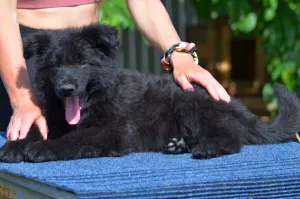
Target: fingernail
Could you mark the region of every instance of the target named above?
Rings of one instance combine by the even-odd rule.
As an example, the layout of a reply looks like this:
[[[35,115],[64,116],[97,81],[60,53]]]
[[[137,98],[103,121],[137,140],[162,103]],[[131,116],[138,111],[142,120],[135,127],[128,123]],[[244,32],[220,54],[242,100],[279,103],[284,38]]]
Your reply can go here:
[[[19,139],[24,139],[26,137],[24,135],[20,135]]]
[[[47,134],[43,134],[44,141],[45,140],[47,139]]]
[[[232,101],[231,100],[231,97],[229,95],[225,100],[228,102]]]
[[[188,88],[187,91],[190,92],[194,92],[195,91],[194,88]]]

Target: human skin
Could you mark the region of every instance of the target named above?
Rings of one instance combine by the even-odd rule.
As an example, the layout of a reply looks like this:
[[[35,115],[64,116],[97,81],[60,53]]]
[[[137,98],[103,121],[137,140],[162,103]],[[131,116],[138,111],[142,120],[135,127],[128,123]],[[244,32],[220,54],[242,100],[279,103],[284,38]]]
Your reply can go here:
[[[100,3],[94,3],[76,6],[40,9],[16,9],[17,0],[0,0],[0,18],[2,19],[0,25],[0,70],[1,76],[9,96],[13,112],[7,131],[7,138],[12,141],[25,138],[32,124],[37,125],[44,139],[47,139],[48,130],[46,121],[39,108],[36,103],[29,80],[22,49],[22,42],[18,24],[34,28],[43,29],[59,29],[71,27],[76,27],[98,22],[100,7]],[[139,30],[160,53],[162,54],[172,45],[181,41],[163,5],[160,0],[127,0],[128,9],[132,16]],[[213,77],[209,72],[194,63],[190,54],[174,52],[171,56],[170,61],[174,68],[173,73],[174,77],[177,82],[184,90],[193,91],[193,87],[191,83],[197,83],[205,87],[212,97],[216,100],[221,100],[229,102],[229,96],[225,90]]]

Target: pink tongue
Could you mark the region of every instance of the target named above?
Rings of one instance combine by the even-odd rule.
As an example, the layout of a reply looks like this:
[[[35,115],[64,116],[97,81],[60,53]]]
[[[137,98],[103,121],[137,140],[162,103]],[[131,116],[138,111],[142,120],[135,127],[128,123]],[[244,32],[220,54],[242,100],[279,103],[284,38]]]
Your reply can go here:
[[[81,108],[79,104],[79,97],[67,97],[65,103],[65,110],[66,108],[65,117],[67,122],[71,125],[75,125],[79,122],[80,118],[80,108]]]

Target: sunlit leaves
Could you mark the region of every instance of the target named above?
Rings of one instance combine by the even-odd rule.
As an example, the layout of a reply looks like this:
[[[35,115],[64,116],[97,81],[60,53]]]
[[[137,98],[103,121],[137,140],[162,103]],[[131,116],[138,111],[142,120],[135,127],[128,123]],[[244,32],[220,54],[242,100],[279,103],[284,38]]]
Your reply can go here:
[[[277,9],[278,5],[278,0],[262,0],[262,3],[265,8],[268,8]]]
[[[271,8],[267,8],[264,12],[264,18],[266,21],[270,21],[274,19],[276,15],[276,10],[275,10]]]
[[[102,5],[102,6],[99,17],[100,22],[104,24],[107,24],[115,26],[119,28],[126,29],[134,29],[135,25],[127,9],[125,0],[103,0]]]
[[[241,16],[240,20],[236,23],[236,26],[237,30],[242,31],[240,32],[248,33],[254,30],[257,24],[257,18],[256,13],[252,12],[250,12],[245,15]]]
[[[264,93],[263,97],[264,101],[269,102],[271,102],[274,97],[274,90],[271,84],[270,83],[266,83],[263,89],[263,93]]]

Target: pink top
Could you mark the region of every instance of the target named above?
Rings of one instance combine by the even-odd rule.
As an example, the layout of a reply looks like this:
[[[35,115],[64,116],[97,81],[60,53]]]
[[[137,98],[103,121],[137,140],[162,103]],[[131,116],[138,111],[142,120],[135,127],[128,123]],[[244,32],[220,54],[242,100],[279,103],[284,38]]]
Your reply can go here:
[[[98,0],[17,0],[17,8],[30,9],[48,8],[61,7],[66,7],[80,5],[92,3],[100,1]]]

